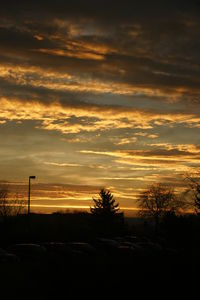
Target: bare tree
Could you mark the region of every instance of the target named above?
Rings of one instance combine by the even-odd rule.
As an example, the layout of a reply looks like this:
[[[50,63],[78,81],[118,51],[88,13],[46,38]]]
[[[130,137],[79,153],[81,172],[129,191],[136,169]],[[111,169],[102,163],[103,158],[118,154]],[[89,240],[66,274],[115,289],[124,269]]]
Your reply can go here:
[[[8,190],[7,186],[1,186],[0,189],[0,217],[5,218],[5,217],[10,215],[11,213],[11,207],[8,202]]]
[[[14,199],[9,199],[9,190],[7,185],[1,185],[0,188],[0,217],[3,219],[5,219],[10,216],[17,215],[23,212],[25,205],[24,201],[19,199],[18,195],[17,193],[14,197]]]
[[[177,198],[174,192],[173,188],[169,187],[166,185],[159,183],[151,186],[141,193],[138,199],[139,206],[140,210],[139,212],[141,216],[151,218],[154,220],[155,226],[155,231],[157,232],[161,218],[163,218],[166,213],[172,212],[176,212],[181,208],[179,207],[183,207],[183,203]]]
[[[188,188],[187,192],[192,192],[192,196],[194,203],[193,201],[193,206],[195,211],[199,216],[200,212],[200,182],[199,173],[197,174],[189,175],[185,178],[189,181],[189,190]]]

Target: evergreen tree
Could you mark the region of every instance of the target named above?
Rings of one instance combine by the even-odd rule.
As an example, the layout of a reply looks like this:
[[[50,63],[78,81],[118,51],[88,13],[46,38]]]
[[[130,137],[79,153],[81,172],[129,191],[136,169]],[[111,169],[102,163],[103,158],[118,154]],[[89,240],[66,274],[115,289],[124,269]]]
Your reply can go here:
[[[109,190],[101,189],[100,193],[99,194],[100,197],[97,199],[93,198],[94,203],[94,207],[90,208],[91,213],[94,215],[102,216],[107,217],[107,216],[110,217],[115,215],[119,209],[119,203],[116,203],[114,197]]]

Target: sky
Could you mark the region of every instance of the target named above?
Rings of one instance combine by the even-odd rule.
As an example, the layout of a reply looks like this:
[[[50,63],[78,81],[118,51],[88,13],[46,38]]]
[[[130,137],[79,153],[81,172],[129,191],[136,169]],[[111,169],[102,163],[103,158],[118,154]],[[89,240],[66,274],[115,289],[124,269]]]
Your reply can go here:
[[[0,181],[8,184],[12,195],[18,193],[19,197],[26,199],[28,176],[35,175],[36,179],[32,181],[31,200],[32,210],[49,212],[67,208],[86,208],[92,205],[92,200],[103,187],[109,189],[120,204],[121,209],[133,211],[137,210],[137,198],[140,192],[152,184],[159,182],[171,184],[179,192],[183,190],[186,184],[184,180],[185,175],[196,171],[200,165],[200,0],[118,1],[60,1],[12,1],[8,0],[1,3],[0,16],[0,137],[1,141],[0,154]]]

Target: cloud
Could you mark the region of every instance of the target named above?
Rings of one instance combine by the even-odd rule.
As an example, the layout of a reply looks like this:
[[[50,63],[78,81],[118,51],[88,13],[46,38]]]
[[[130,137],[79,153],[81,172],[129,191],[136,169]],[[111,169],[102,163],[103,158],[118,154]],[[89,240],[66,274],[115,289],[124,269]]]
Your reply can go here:
[[[151,167],[149,166],[158,166],[161,170],[164,166],[168,169],[180,169],[181,171],[185,171],[189,169],[191,163],[195,164],[199,167],[199,160],[200,150],[196,151],[190,151],[191,148],[181,148],[181,144],[179,150],[175,147],[172,149],[165,149],[139,150],[103,151],[81,150],[80,153],[91,155],[98,155],[109,156],[115,158],[115,162],[122,164],[128,164],[142,167],[143,166]]]
[[[157,134],[150,134],[146,137],[153,139],[155,139],[159,137],[159,135]]]
[[[18,121],[23,120],[37,120],[42,122],[37,127],[49,130],[55,130],[64,133],[77,133],[84,131],[95,132],[99,130],[103,131],[114,128],[141,128],[145,129],[152,128],[157,125],[162,126],[172,126],[175,124],[181,124],[182,126],[195,127],[200,128],[200,117],[190,114],[184,114],[176,113],[178,114],[161,113],[130,109],[106,106],[85,105],[79,106],[64,106],[58,103],[55,103],[47,105],[39,102],[22,102],[18,100],[8,100],[4,98],[0,100],[0,110],[1,120],[14,120]]]
[[[124,138],[120,140],[117,142],[114,143],[117,145],[126,145],[131,143],[135,143],[137,141],[137,137],[131,137],[129,138]]]
[[[183,173],[199,167],[199,146],[198,141],[200,126],[200,71],[199,64],[200,42],[199,4],[197,0],[151,1],[126,1],[122,2],[81,0],[70,1],[21,1],[15,2],[8,0],[1,3],[0,21],[0,134],[3,142],[1,148],[1,162],[2,177],[27,178],[27,170],[33,171],[41,180],[52,181],[56,178],[61,182],[81,183],[91,186],[86,190],[80,191],[80,187],[70,187],[72,193],[64,186],[56,188],[54,184],[38,186],[34,197],[36,206],[40,194],[46,202],[42,204],[57,207],[57,202],[47,203],[53,197],[59,199],[59,205],[75,205],[79,202],[84,206],[90,203],[87,197],[97,186],[111,186],[117,193],[124,207],[134,206],[138,191],[144,187],[146,181],[150,183],[161,180],[180,185],[180,179]],[[128,190],[131,184],[134,190]],[[66,199],[67,204],[61,202]]]
[[[67,4],[61,1],[60,5],[54,3],[36,4],[32,3],[14,6],[3,5],[2,10],[2,18],[0,24],[0,36],[1,40],[0,55],[2,62],[12,66],[40,67],[47,73],[51,71],[65,73],[81,74],[82,79],[87,76],[86,81],[93,77],[93,89],[101,92],[102,87],[99,83],[103,83],[103,90],[109,92],[134,93],[158,96],[164,96],[171,101],[181,100],[183,96],[191,101],[199,101],[199,69],[196,63],[200,47],[199,38],[200,33],[198,16],[197,12],[199,7],[195,1],[190,1],[190,5],[185,1],[170,4],[166,1],[156,1],[148,5],[146,1],[141,4],[129,2],[125,5],[92,3],[87,1],[83,4],[79,1],[74,5],[71,1]],[[56,88],[57,84],[50,81],[47,88]],[[105,82],[112,83],[113,90],[109,85],[105,86]],[[38,85],[38,79],[31,83]],[[85,88],[80,83],[80,90]],[[22,17],[16,18],[16,14]],[[88,86],[90,92],[92,87]]]
[[[71,163],[64,163],[50,162],[44,162],[45,164],[59,167],[81,167],[82,165],[81,164]]]
[[[61,73],[54,71],[46,71],[41,68],[37,67],[11,66],[2,65],[0,68],[0,78],[9,83],[14,83],[19,86],[29,86],[33,88],[43,88],[51,90],[59,91],[78,92],[87,92],[101,94],[105,94],[109,93],[123,95],[138,95],[142,94],[151,97],[153,96],[158,97],[162,97],[166,96],[166,92],[162,92],[159,88],[154,89],[150,87],[140,86],[134,86],[128,83],[122,82],[118,82],[110,81],[108,77],[106,80],[95,79],[95,77],[91,78],[87,76],[85,79],[77,75],[73,75],[69,73]],[[176,97],[180,96],[180,91],[175,92]]]
[[[199,154],[200,154],[200,145],[190,144],[179,144],[161,143],[152,143],[148,146],[165,149],[168,151],[177,151],[177,150],[181,153]]]

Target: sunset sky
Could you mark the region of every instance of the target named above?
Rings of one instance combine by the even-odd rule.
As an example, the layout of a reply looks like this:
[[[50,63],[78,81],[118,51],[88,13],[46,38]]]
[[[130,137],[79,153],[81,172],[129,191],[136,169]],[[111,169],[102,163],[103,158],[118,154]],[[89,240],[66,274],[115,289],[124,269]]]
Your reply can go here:
[[[19,197],[27,197],[27,184],[29,174],[37,177],[32,183],[32,210],[47,211],[58,210],[62,207],[87,207],[92,205],[92,199],[102,187],[109,188],[122,208],[136,209],[136,197],[140,191],[155,182],[164,182],[175,186],[178,192],[185,187],[184,174],[193,172],[199,168],[200,162],[200,0],[118,1],[59,1],[8,1],[1,2],[0,11],[0,136],[1,140],[0,155],[0,180],[8,183],[12,193],[19,193]]]

